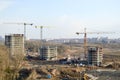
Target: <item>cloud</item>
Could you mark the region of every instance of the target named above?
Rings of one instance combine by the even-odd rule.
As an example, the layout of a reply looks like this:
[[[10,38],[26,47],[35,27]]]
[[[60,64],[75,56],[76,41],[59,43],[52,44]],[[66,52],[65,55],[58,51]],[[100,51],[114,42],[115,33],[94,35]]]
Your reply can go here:
[[[0,11],[2,11],[9,7],[9,6],[13,4],[13,0],[0,0]]]

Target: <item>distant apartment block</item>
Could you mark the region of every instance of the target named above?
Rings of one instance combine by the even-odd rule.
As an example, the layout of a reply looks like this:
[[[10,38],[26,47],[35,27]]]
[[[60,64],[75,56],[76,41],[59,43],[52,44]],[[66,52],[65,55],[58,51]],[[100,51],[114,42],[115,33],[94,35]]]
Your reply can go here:
[[[17,54],[23,54],[24,52],[24,38],[23,34],[12,34],[8,35],[5,35],[5,44],[9,49],[11,57],[12,56],[13,56]]]
[[[57,47],[52,47],[49,46],[45,47],[41,47],[40,50],[40,59],[43,60],[57,60]]]
[[[102,62],[103,58],[103,52],[101,47],[98,47],[94,46],[92,47],[88,47],[88,58],[87,56],[88,63],[89,65],[93,65],[100,66]]]

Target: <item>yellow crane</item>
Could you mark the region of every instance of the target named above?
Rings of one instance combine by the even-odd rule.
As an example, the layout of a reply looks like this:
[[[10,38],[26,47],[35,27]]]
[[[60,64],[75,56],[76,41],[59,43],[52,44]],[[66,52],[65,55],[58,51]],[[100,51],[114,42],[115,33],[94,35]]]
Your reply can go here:
[[[88,32],[87,33],[86,28],[84,28],[84,32],[76,32],[77,35],[82,34],[84,34],[84,52],[85,60],[87,57],[87,34],[107,34],[116,33],[114,32]]]

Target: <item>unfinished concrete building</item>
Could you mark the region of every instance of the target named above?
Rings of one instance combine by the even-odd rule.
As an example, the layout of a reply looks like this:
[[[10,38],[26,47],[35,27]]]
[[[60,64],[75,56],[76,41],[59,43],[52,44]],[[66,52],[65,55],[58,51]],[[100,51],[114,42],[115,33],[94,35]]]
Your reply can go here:
[[[9,49],[10,55],[13,56],[17,54],[23,54],[24,52],[24,38],[23,34],[11,34],[9,35],[5,35],[5,44]]]
[[[41,47],[40,50],[40,59],[43,60],[57,60],[57,47],[52,47],[49,46],[45,47]]]
[[[93,65],[100,66],[102,62],[103,58],[103,54],[102,49],[101,47],[93,46],[92,47],[88,47],[88,58],[87,56],[88,63],[89,65]]]

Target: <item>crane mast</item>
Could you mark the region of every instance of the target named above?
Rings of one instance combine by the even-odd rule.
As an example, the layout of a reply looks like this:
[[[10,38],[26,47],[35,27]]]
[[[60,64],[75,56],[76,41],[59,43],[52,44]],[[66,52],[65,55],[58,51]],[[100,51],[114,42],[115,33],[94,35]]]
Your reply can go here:
[[[10,23],[2,23],[5,24],[15,24],[20,25],[24,25],[24,43],[26,39],[26,25],[31,25],[32,27],[33,23],[28,23],[22,22],[24,23],[18,23],[12,22]]]
[[[35,26],[35,28],[40,28],[40,42],[42,46],[41,47],[43,46],[43,26]]]
[[[21,25],[24,25],[24,40],[26,40],[26,25],[31,25],[32,27],[33,23],[21,23]],[[19,24],[20,24],[20,23],[19,22]]]
[[[87,33],[86,28],[84,28],[84,32],[76,32],[77,35],[82,34],[84,34],[84,57],[86,60],[87,56],[87,34],[107,34],[116,33],[114,32],[88,32]]]
[[[85,34],[84,32],[84,54],[86,55],[84,55],[86,59],[87,55],[87,38],[86,27],[84,30]]]
[[[26,25],[31,25],[32,27],[33,23],[27,23],[23,22],[25,23],[3,23],[6,24],[15,24],[20,25],[24,25],[24,48],[26,52],[25,40],[26,42]]]

